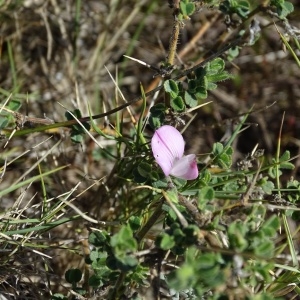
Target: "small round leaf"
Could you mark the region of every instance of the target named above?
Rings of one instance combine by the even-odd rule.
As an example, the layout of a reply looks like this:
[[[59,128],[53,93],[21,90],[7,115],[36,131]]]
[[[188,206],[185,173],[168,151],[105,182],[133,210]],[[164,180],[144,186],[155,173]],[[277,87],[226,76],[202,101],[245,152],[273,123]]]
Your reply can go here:
[[[79,282],[80,281],[82,277],[82,273],[81,270],[77,269],[70,269],[66,271],[65,276],[66,281],[72,284],[75,283]]]

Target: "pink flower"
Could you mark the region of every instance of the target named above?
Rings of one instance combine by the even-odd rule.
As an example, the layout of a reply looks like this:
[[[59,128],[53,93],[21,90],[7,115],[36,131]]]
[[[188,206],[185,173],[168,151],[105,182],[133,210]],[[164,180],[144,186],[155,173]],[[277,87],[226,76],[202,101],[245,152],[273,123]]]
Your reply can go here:
[[[177,129],[173,127],[168,125],[164,125],[155,131],[151,141],[152,152],[157,163],[162,169],[166,177],[167,176],[172,175],[176,177],[188,180],[196,179],[198,176],[198,171],[195,154],[184,155],[184,147],[185,145],[184,140],[181,134]]]

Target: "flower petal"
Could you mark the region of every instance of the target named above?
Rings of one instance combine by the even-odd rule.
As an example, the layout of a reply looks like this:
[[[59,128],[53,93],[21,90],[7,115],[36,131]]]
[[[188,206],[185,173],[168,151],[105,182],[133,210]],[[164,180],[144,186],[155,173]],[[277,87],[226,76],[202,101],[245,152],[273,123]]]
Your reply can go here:
[[[151,145],[153,154],[156,161],[163,171],[167,177],[170,173],[172,168],[175,162],[181,158],[182,158],[184,151],[184,140],[181,134],[177,129],[173,127],[168,125],[164,125],[155,131],[151,141]]]
[[[198,176],[198,169],[196,159],[196,155],[194,154],[190,154],[188,155],[183,157],[175,162],[170,172],[170,174],[176,177],[188,180],[192,180],[197,178]]]

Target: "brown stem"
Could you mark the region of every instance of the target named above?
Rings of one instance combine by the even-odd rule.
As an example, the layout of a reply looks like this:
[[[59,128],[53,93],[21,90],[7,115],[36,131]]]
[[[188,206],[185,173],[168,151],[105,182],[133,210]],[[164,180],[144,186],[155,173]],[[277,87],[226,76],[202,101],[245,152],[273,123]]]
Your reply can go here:
[[[180,23],[179,21],[175,19],[173,25],[173,29],[171,37],[170,42],[167,59],[168,64],[173,65],[174,65],[174,60],[175,58],[178,41],[180,29]]]
[[[162,210],[163,201],[160,201],[160,202],[155,210],[146,223],[136,235],[136,240],[137,238],[138,243],[142,240],[147,233],[157,221],[161,215],[163,211]]]

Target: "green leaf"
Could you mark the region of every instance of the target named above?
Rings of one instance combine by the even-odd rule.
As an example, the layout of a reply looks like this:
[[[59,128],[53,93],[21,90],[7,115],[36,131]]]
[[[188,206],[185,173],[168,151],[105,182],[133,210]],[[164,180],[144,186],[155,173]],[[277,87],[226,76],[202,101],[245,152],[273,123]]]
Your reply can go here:
[[[196,243],[197,243],[198,238],[200,230],[196,225],[190,225],[184,228],[183,229],[184,239],[184,243],[186,246],[190,246],[195,244]]]
[[[195,94],[197,98],[204,99],[206,99],[208,95],[207,90],[207,84],[206,87],[202,87],[202,86],[197,87],[196,92],[196,94]]]
[[[193,93],[197,92],[196,91],[196,87],[197,89],[198,84],[197,80],[193,79],[192,79],[188,81],[188,92]]]
[[[207,89],[208,83],[207,77],[205,75],[203,78],[202,76],[199,80],[197,77],[197,87],[199,88],[203,88]],[[199,89],[196,89],[196,93],[197,91]]]
[[[192,14],[194,13],[195,9],[195,5],[192,3],[191,3],[187,0],[183,1],[180,1],[180,11],[182,14],[184,18],[186,18]]]
[[[67,282],[72,284],[77,283],[81,280],[82,276],[82,274],[81,270],[77,269],[71,269],[67,270],[65,274],[65,278]]]
[[[82,143],[83,141],[83,134],[81,133],[77,133],[73,132],[75,133],[71,133],[71,138],[72,142],[77,143]]]
[[[164,104],[162,103],[158,103],[151,107],[150,112],[153,116],[159,116],[163,114],[164,115],[166,111],[166,108]]]
[[[141,218],[138,216],[131,216],[128,221],[130,226],[133,231],[135,231],[139,229],[141,225],[142,221],[141,223]]]
[[[211,63],[210,61],[209,68],[209,74],[207,75],[212,75],[217,74],[224,70],[225,66],[225,64],[224,60],[220,58],[218,58],[214,59]]]
[[[6,128],[9,123],[9,116],[0,116],[0,129],[2,129]]]
[[[181,96],[177,96],[176,98],[171,99],[171,103],[170,104],[173,109],[177,112],[180,112],[184,110],[185,109],[185,105],[183,100]]]
[[[111,270],[118,270],[119,268],[119,260],[113,255],[108,255],[106,259],[106,263],[105,261],[107,268],[109,268]]]
[[[186,91],[184,95],[184,99],[187,106],[188,105],[190,107],[195,107],[198,103],[198,102],[197,98],[193,95]]]
[[[232,156],[233,154],[233,148],[230,146],[226,146],[224,150],[225,152],[228,156]]]
[[[120,231],[111,237],[111,246],[114,248],[116,256],[121,255],[127,252],[128,251],[136,251],[137,249],[137,242],[135,238],[133,236],[133,232],[130,226],[129,225],[125,225],[120,228]]]
[[[103,284],[102,280],[97,275],[93,274],[88,280],[88,285],[93,288],[98,288],[102,286]]]
[[[216,161],[220,166],[221,167],[225,169],[227,169],[231,167],[232,163],[232,157],[226,154],[227,153],[221,153],[223,154],[219,155]]]
[[[128,255],[124,257],[123,256],[121,260],[117,260],[117,266],[122,272],[126,272],[131,271],[137,266],[138,262],[137,258],[131,255]]]
[[[146,178],[148,177],[152,169],[151,165],[150,164],[145,162],[141,162],[138,166],[138,168],[137,168],[140,175]]]
[[[261,186],[263,190],[267,195],[271,195],[275,187],[273,182],[269,181],[265,181],[262,185],[261,183]]]
[[[284,1],[283,5],[283,9],[289,14],[293,12],[294,11],[294,7],[292,3],[288,1]]]
[[[165,116],[163,115],[158,116],[160,117],[156,117],[152,115],[150,115],[149,122],[150,126],[154,129],[156,129],[162,126],[164,122]]]
[[[90,234],[88,239],[89,243],[95,246],[95,247],[99,247],[103,246],[107,243],[108,239],[108,234],[107,232],[102,230],[103,231],[95,231]]]
[[[167,212],[167,217],[170,222],[175,222],[178,218],[176,214],[169,206],[165,205],[163,205],[163,210]]]
[[[179,268],[176,272],[171,273],[168,277],[168,283],[169,281],[171,287],[174,289],[178,291],[184,290],[189,288],[197,282],[197,279],[195,275],[195,271],[193,267],[193,265],[185,264]]]
[[[79,109],[75,109],[74,112],[73,110],[71,115],[71,113],[68,111],[65,112],[65,116],[67,119],[68,120],[74,120],[74,117],[72,115],[72,113],[73,114],[76,118],[80,118],[82,117],[81,113]]]
[[[201,67],[199,68],[198,69],[194,71],[197,82],[198,81],[204,80],[202,79],[206,76],[207,72],[207,68]],[[198,84],[199,86],[199,83]]]
[[[149,175],[150,180],[154,181],[154,182],[158,181],[160,177],[159,176],[158,172],[157,172],[153,170],[152,170],[150,174]]]
[[[272,215],[263,225],[260,230],[262,230],[264,234],[265,235],[269,237],[275,237],[276,233],[280,226],[280,222],[279,218],[275,215]]]
[[[214,200],[215,196],[215,192],[214,191],[211,187],[207,186],[206,186],[202,188],[201,188],[199,192],[198,198],[198,202],[202,203],[201,204]]]
[[[277,7],[277,12],[280,18],[286,18],[290,13],[294,11],[294,7],[292,3],[287,1],[285,1],[282,5]]]
[[[104,263],[107,257],[107,252],[102,249],[98,247],[96,248],[98,249],[93,249],[90,253],[90,257],[92,261],[96,261],[101,264],[101,266],[105,265],[105,263]],[[107,244],[110,248],[109,242],[109,240]]]
[[[189,16],[193,14],[195,10],[195,6],[194,3],[187,3],[186,6],[186,12],[187,16]]]
[[[180,12],[184,15],[182,16],[187,16],[187,14],[186,3],[184,1],[180,1]]]
[[[165,233],[163,234],[157,238],[156,243],[156,244],[160,249],[165,250],[169,250],[175,246],[175,244],[174,237],[169,235]]]
[[[174,203],[178,203],[178,195],[175,189],[171,189],[173,190],[167,190],[166,193],[167,196],[170,201]]]
[[[284,162],[289,160],[290,158],[290,153],[287,149],[281,156],[279,159],[279,162]]]
[[[210,172],[206,169],[204,170],[201,172],[200,171],[199,178],[199,179],[203,185],[207,185],[211,180],[211,176],[212,177]]]
[[[271,0],[270,5],[278,6],[281,5],[286,1],[284,0]]]
[[[276,167],[270,167],[268,171],[268,175],[272,178],[276,178],[278,176],[280,177],[282,175],[282,171],[278,170]]]
[[[7,108],[13,111],[18,111],[18,110],[21,106],[21,102],[17,100],[10,100],[7,106]]]
[[[238,4],[236,12],[237,10],[237,12],[240,16],[246,18],[249,13],[250,7],[250,3],[249,5],[248,1],[239,1]]]
[[[300,188],[300,183],[299,181],[294,179],[290,179],[287,183],[287,188],[293,188],[297,190]]]
[[[220,6],[220,10],[225,14],[233,15],[235,13],[239,15],[240,17],[245,18],[249,13],[250,5],[248,2],[248,1],[241,0],[237,1],[230,0],[226,0],[222,2]]]
[[[90,125],[88,122],[84,122],[82,123],[83,127],[79,124],[77,124],[77,123],[71,126],[71,140],[75,143],[82,143],[85,132],[85,130],[90,130]],[[74,115],[76,118],[80,119],[82,116],[80,110],[76,109],[72,112],[72,113],[68,111],[64,114],[68,121],[76,119],[72,116]]]
[[[226,80],[230,78],[232,76],[227,72],[223,71],[223,72],[216,74],[211,75],[207,75],[207,78],[208,82],[218,82]]]
[[[266,258],[270,258],[273,257],[274,253],[274,242],[270,241],[272,240],[264,239],[265,240],[260,239],[256,246],[254,248],[254,252],[257,256]]]
[[[176,245],[180,245],[183,241],[183,240],[185,237],[185,235],[181,229],[182,228],[176,228],[172,233],[172,237],[174,237],[174,242],[175,240]]]
[[[283,169],[294,169],[294,165],[287,160],[290,160],[290,153],[289,151],[285,151],[279,159],[279,164],[278,168]],[[270,167],[269,173],[272,174],[275,172],[276,174],[276,166],[275,166],[271,168]],[[274,159],[272,160],[274,164],[278,164],[278,162]],[[275,178],[274,176],[273,178]],[[281,176],[281,173],[280,174]]]
[[[141,184],[145,183],[148,179],[147,177],[142,176],[138,169],[139,168],[134,168],[132,171],[133,178],[134,182]]]
[[[176,98],[178,96],[179,90],[177,83],[173,80],[169,79],[171,80],[167,80],[164,82],[164,86],[165,92],[169,93],[172,99]]]
[[[208,82],[207,90],[215,90],[217,88],[217,84],[216,84],[212,82]]]
[[[149,273],[149,268],[147,267],[141,266],[141,264],[138,264],[136,268],[134,272],[135,273],[132,273],[131,279],[136,283],[142,285],[144,285],[148,277]],[[139,298],[135,298],[132,300],[139,300]]]
[[[217,255],[210,253],[205,253],[197,258],[197,270],[199,273],[198,277],[199,276],[203,282],[212,287],[220,285],[225,280],[223,272],[220,269],[221,262],[219,259],[218,255]]]
[[[215,156],[220,155],[223,151],[224,147],[222,143],[218,142],[214,144],[213,145],[212,155]]]
[[[240,222],[234,222],[229,225],[228,234],[228,236],[230,244],[230,248],[234,249],[237,251],[241,252],[247,248],[248,246],[248,242],[246,236],[248,229],[246,225]]]
[[[68,298],[61,294],[57,293],[56,293],[51,296],[51,300],[68,300]]]
[[[284,162],[280,164],[280,168],[283,169],[287,169],[291,170],[295,168],[294,164],[289,162]]]
[[[238,46],[237,46],[230,48],[228,51],[228,55],[227,57],[229,61],[231,61],[237,57],[239,55],[240,49]]]

